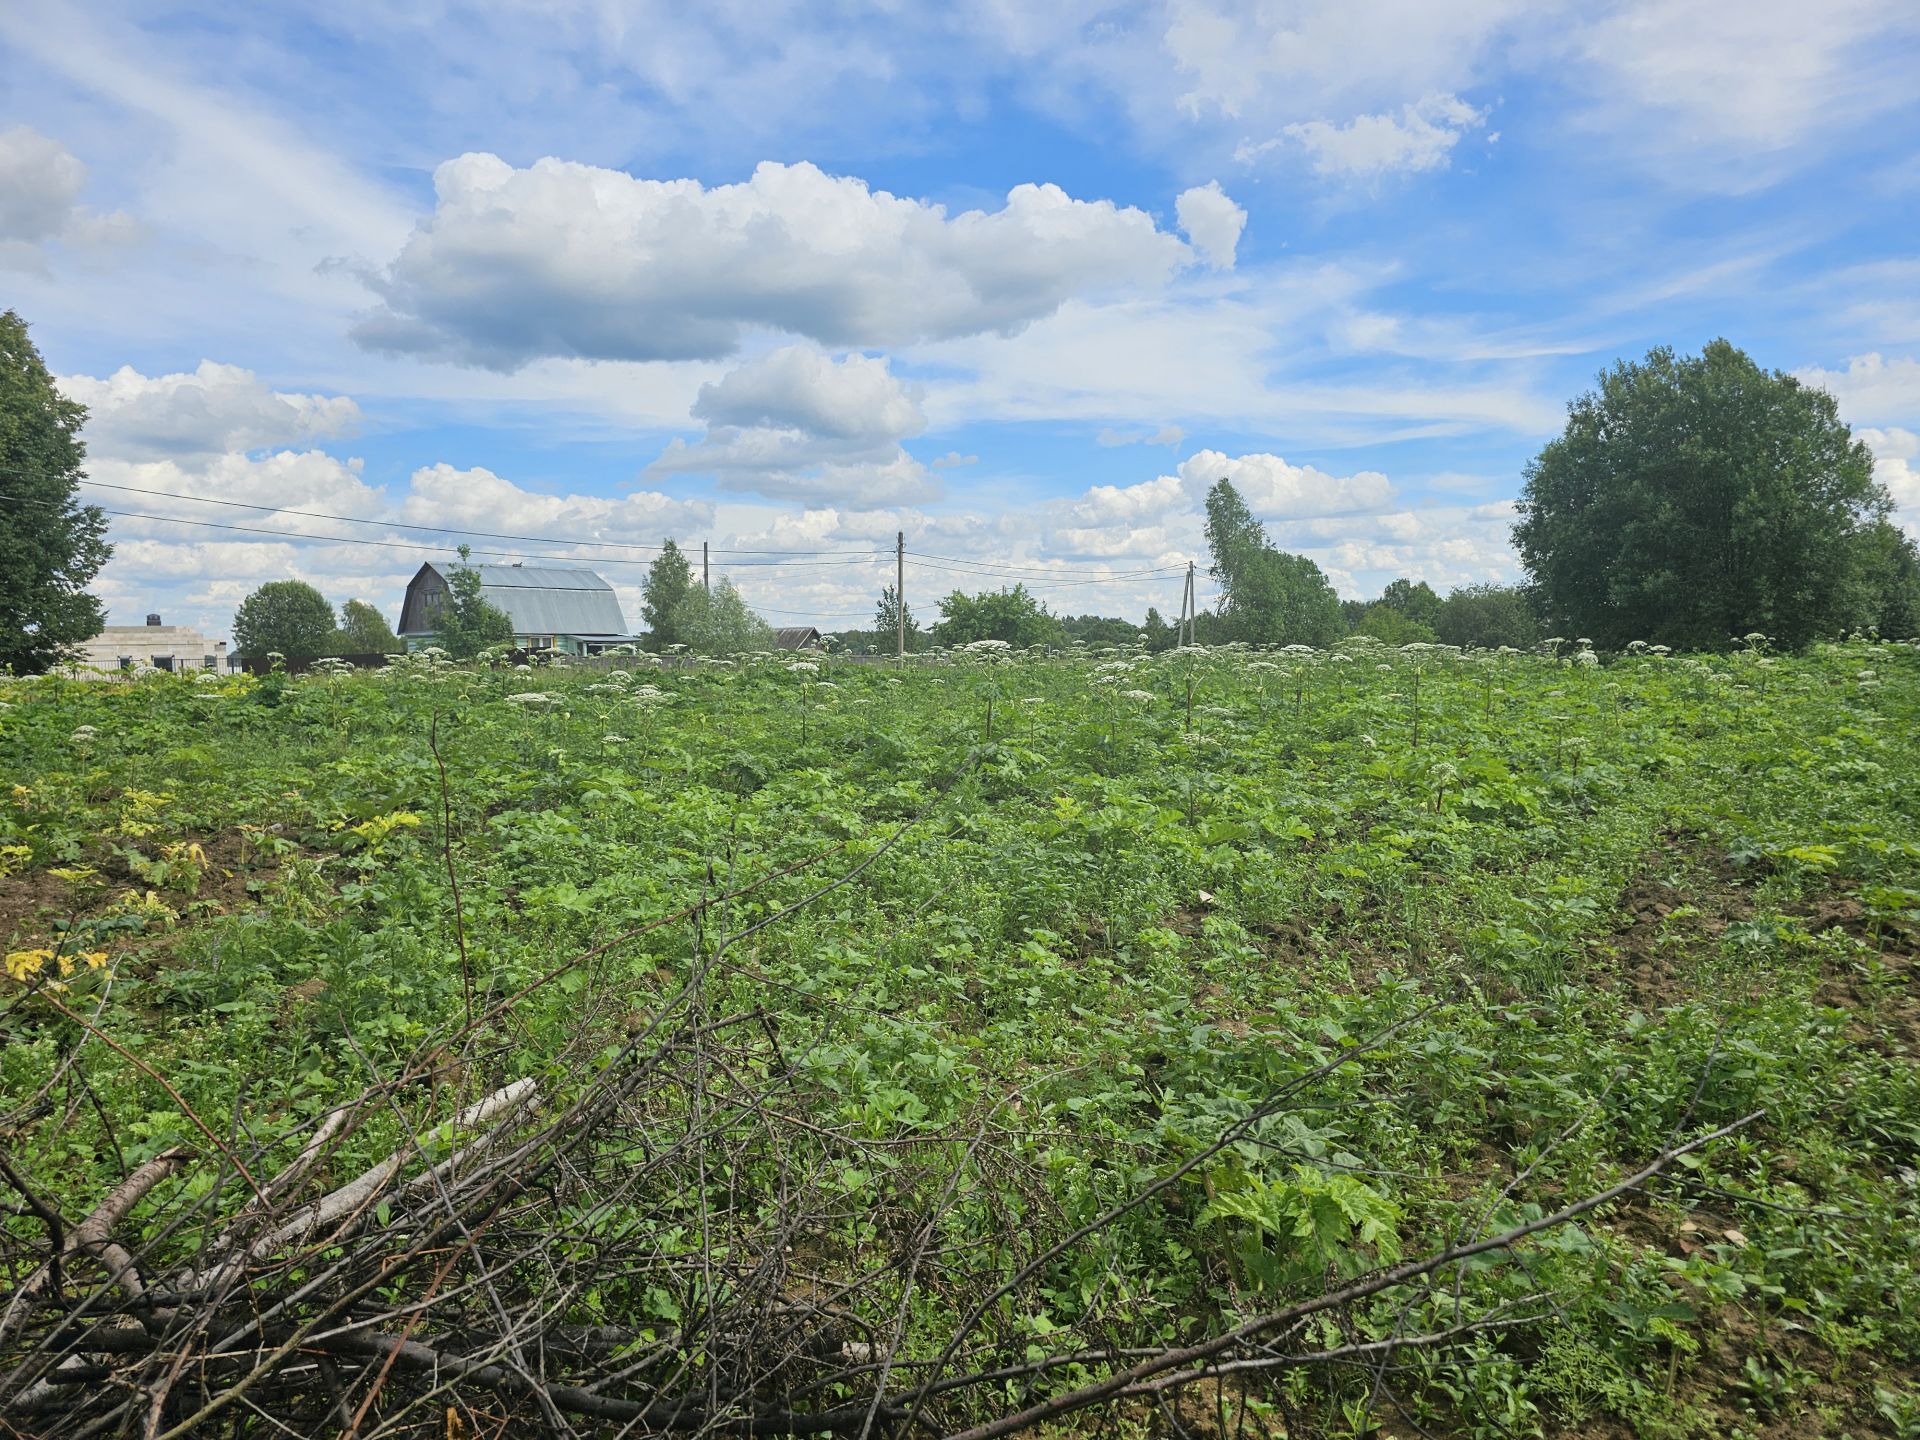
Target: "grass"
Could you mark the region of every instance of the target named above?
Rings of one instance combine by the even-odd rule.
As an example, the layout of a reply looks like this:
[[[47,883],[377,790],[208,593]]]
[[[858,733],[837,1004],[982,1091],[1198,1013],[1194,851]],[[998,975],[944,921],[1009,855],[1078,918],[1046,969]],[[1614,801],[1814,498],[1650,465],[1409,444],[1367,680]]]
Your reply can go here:
[[[897,1241],[888,1219],[927,1177],[869,1159],[996,1117],[1045,1191],[1012,1194],[985,1170],[958,1188],[952,1227],[979,1237],[1015,1216],[1064,1231],[1166,1173],[1291,1080],[1327,1073],[1167,1193],[1050,1265],[1016,1325],[1038,1346],[1179,1344],[1301,1291],[1600,1190],[1674,1141],[1762,1109],[1765,1117],[1631,1196],[1459,1278],[1476,1314],[1544,1289],[1558,1317],[1408,1360],[1385,1398],[1367,1375],[1325,1366],[1236,1387],[1232,1398],[1275,1434],[1912,1435],[1920,1338],[1916,937],[1920,912],[1920,652],[1857,641],[1798,656],[1560,658],[1352,644],[1333,654],[1192,652],[883,666],[778,659],[683,671],[466,671],[423,660],[359,676],[17,682],[0,688],[0,814],[0,1145],[64,1215],[82,1216],[128,1168],[171,1146],[207,1143],[174,1094],[212,1129],[291,1130],[459,1029],[469,1011],[552,975],[477,1045],[460,1046],[337,1159],[341,1177],[490,1087],[619,1045],[735,933],[871,859],[855,879],[727,950],[701,976],[713,1013],[764,1007],[803,1066],[807,1120],[843,1145],[844,1223],[815,1239],[821,1267],[854,1267]],[[599,1293],[580,1318],[674,1318],[690,1296],[638,1282]],[[902,1350],[936,1354],[956,1316],[935,1292],[914,1304]],[[1382,1337],[1453,1302],[1450,1286],[1413,1317],[1384,1301],[1355,1322]],[[620,941],[695,902],[753,885],[751,892]],[[24,1213],[4,1222],[21,1245],[40,1232]]]

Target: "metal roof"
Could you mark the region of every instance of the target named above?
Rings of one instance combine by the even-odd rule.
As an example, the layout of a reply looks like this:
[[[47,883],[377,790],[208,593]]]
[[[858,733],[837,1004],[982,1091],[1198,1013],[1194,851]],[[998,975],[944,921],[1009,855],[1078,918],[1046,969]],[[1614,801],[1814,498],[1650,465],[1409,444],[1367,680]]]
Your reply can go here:
[[[557,635],[628,639],[628,624],[613,589],[605,579],[591,569],[545,565],[481,564],[471,567],[479,573],[484,598],[510,616],[516,636]],[[426,565],[443,579],[457,567]]]
[[[774,634],[776,646],[781,649],[801,649],[818,645],[821,639],[820,631],[811,626],[776,627]]]

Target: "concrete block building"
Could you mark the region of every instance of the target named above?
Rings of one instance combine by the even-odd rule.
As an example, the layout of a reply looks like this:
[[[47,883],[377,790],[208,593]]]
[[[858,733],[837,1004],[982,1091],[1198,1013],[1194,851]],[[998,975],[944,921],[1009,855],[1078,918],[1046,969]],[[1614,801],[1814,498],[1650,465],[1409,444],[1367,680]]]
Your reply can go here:
[[[76,662],[79,674],[89,671],[132,672],[148,668],[174,672],[197,670],[227,671],[227,641],[210,639],[192,627],[163,624],[160,614],[149,614],[142,626],[108,626],[82,647],[82,657]]]

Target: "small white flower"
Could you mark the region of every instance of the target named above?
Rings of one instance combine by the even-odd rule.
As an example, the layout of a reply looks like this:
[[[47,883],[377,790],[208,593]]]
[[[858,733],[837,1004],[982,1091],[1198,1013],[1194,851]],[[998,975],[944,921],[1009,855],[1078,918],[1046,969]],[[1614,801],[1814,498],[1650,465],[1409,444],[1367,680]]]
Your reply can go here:
[[[1151,701],[1156,698],[1152,692],[1136,689],[1121,692],[1124,697],[1138,701]]]
[[[604,743],[611,746],[619,746],[629,743],[625,737],[615,734],[607,734],[602,737]]]

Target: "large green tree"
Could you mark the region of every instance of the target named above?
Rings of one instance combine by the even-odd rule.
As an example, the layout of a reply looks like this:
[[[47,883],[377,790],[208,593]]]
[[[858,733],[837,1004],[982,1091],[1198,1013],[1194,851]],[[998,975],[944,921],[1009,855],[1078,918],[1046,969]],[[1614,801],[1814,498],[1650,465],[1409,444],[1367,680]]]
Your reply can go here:
[[[1432,629],[1436,624],[1443,602],[1434,590],[1424,581],[1416,582],[1406,578],[1401,578],[1388,583],[1378,603],[1390,609],[1414,624]]]
[[[674,614],[695,588],[689,560],[671,538],[665,540],[660,554],[651,564],[642,585],[642,614],[652,642],[656,649],[687,642],[687,637],[676,632]]]
[[[773,630],[747,603],[730,581],[722,577],[710,590],[703,586],[691,586],[667,618],[672,633],[695,654],[725,656],[774,648]]]
[[[400,642],[383,615],[375,606],[357,599],[350,599],[341,607],[339,627],[334,636],[334,652],[341,655],[388,655],[403,649]]]
[[[931,628],[934,643],[951,648],[983,640],[999,640],[1017,648],[1061,643],[1065,637],[1061,622],[1020,583],[1011,588],[969,595],[957,590],[937,603],[943,618]]]
[[[1329,645],[1347,631],[1339,599],[1322,572],[1310,559],[1276,549],[1234,485],[1222,477],[1206,496],[1206,535],[1212,558],[1209,572],[1222,588],[1216,621],[1207,636],[1251,643]]]
[[[1529,464],[1513,537],[1548,624],[1611,649],[1637,639],[1693,649],[1721,648],[1755,630],[1791,647],[1836,631],[1849,622],[1860,544],[1891,503],[1873,477],[1872,456],[1840,420],[1833,397],[1782,372],[1765,370],[1723,339],[1688,358],[1658,347],[1640,363],[1619,363],[1599,377],[1598,388],[1572,401],[1565,430]]]
[[[1543,638],[1538,621],[1526,592],[1517,586],[1482,584],[1455,588],[1442,602],[1434,627],[1440,639],[1448,645],[1493,649],[1503,646],[1528,650]]]
[[[1402,609],[1383,599],[1368,606],[1354,632],[1397,646],[1415,643],[1433,644],[1439,637],[1431,626],[1412,618]]]
[[[233,618],[233,637],[236,654],[249,659],[260,659],[274,652],[287,657],[311,658],[334,653],[334,609],[322,593],[308,583],[290,579],[263,584],[245,598]]]
[[[0,315],[0,672],[40,674],[102,630],[102,604],[84,588],[111,555],[103,511],[76,500],[86,447],[79,436],[87,411],[59,393],[21,318],[11,309]]]

